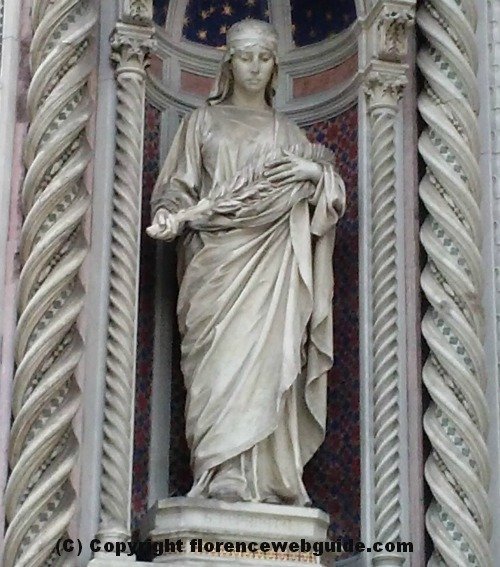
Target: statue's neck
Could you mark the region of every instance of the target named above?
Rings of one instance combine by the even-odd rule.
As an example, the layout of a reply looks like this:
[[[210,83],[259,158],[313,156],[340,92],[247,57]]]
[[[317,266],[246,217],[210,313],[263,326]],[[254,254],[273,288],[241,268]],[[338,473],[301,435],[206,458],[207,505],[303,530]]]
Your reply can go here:
[[[235,88],[231,96],[229,97],[228,102],[234,106],[241,107],[258,110],[269,110],[269,106],[266,102],[264,92],[260,93],[248,93]]]

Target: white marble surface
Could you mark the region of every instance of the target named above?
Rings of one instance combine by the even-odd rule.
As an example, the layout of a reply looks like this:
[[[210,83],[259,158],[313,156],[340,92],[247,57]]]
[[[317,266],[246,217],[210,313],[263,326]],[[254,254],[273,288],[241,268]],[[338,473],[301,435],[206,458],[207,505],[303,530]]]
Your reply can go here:
[[[212,534],[242,537],[247,535],[254,540],[267,540],[287,536],[291,539],[325,539],[329,521],[328,514],[319,509],[302,507],[256,503],[230,503],[213,499],[178,497],[160,500],[150,512],[150,526],[153,530],[153,540],[157,529],[159,534],[168,529],[172,539],[174,533],[182,537],[189,532],[194,537],[201,537],[201,534]]]
[[[149,514],[147,521],[143,527],[142,540],[149,536],[153,542],[182,540],[184,552],[157,557],[154,562],[187,566],[194,565],[229,565],[233,566],[256,565],[293,565],[297,567],[303,565],[333,565],[333,561],[320,563],[320,557],[308,556],[299,560],[299,553],[291,554],[295,557],[292,561],[283,556],[267,560],[263,558],[221,557],[214,554],[191,553],[190,540],[199,538],[205,542],[275,542],[325,541],[330,520],[326,513],[318,509],[257,503],[229,503],[211,499],[176,497],[159,501]]]
[[[273,560],[267,561],[260,559],[256,560],[250,559],[213,558],[205,557],[195,557],[187,559],[184,557],[171,557],[166,560],[162,560],[161,563],[169,565],[176,565],[180,567],[249,567],[257,565],[260,567],[270,567],[278,565],[281,567],[299,567],[307,565],[313,565],[315,564],[292,561]]]

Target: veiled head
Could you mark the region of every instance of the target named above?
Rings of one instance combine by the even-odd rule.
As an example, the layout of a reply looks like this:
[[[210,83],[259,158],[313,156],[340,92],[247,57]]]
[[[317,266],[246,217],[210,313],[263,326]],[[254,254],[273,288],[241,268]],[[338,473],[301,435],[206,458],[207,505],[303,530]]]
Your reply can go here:
[[[235,76],[233,72],[233,56],[252,51],[259,50],[270,54],[273,60],[273,69],[265,89],[265,101],[271,107],[275,92],[274,85],[277,76],[278,64],[277,52],[278,48],[278,35],[272,24],[259,20],[247,19],[236,23],[228,31],[226,37],[226,50],[214,87],[207,103],[213,105],[220,103],[230,97],[233,91]]]

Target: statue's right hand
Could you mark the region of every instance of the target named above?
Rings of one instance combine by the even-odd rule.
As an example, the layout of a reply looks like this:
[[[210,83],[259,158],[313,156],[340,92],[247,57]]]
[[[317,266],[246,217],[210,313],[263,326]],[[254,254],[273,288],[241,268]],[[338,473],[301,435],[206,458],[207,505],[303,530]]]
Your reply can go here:
[[[181,224],[175,214],[171,213],[165,209],[159,208],[155,215],[151,226],[146,229],[147,234],[153,238],[163,240],[173,240],[178,234],[181,228]]]

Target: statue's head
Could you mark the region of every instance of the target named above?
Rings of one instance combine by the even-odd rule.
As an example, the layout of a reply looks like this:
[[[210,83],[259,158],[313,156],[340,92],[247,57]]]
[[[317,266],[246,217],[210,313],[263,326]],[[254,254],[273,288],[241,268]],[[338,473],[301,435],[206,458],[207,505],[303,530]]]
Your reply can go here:
[[[231,96],[235,80],[238,80],[238,71],[236,67],[240,61],[244,61],[246,55],[256,51],[260,52],[263,62],[270,61],[268,73],[269,79],[265,87],[265,99],[268,105],[272,106],[275,91],[274,86],[277,77],[278,65],[277,51],[278,47],[278,35],[272,24],[259,20],[247,19],[236,23],[228,30],[226,38],[226,51],[212,92],[208,100],[209,104],[213,105],[222,102]]]

